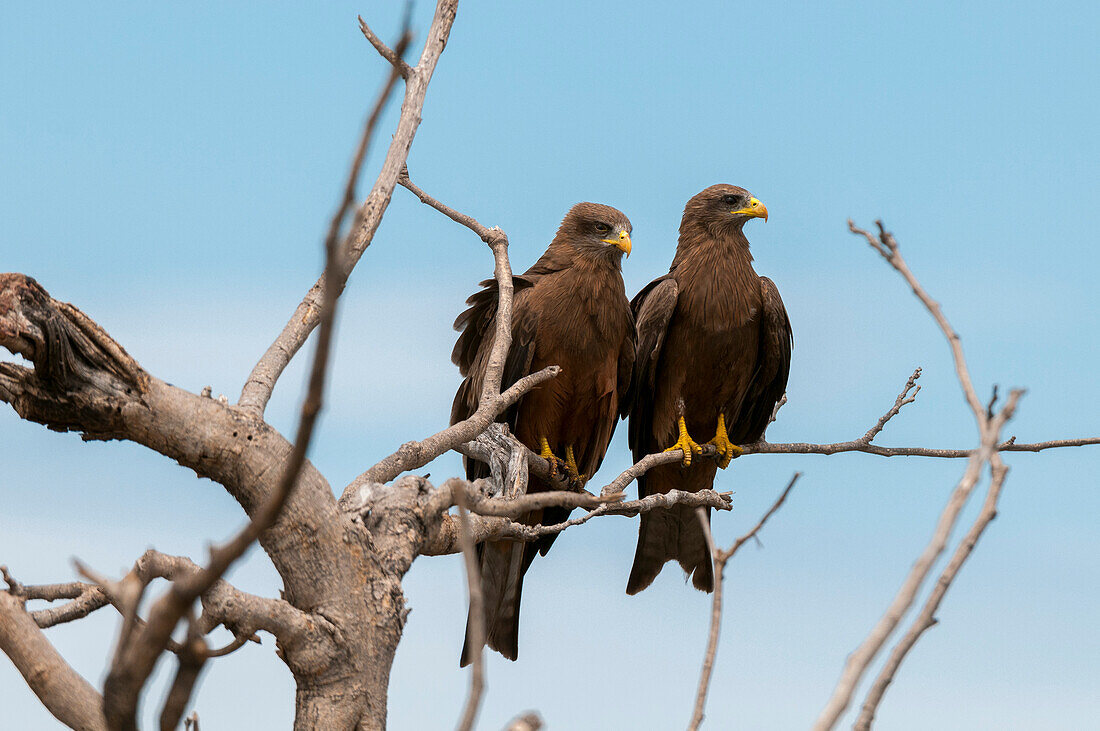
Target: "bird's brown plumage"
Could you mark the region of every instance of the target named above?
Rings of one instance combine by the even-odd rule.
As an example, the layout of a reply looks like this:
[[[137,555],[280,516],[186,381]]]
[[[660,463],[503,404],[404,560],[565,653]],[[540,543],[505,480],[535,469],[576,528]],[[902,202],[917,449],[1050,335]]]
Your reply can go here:
[[[635,460],[672,446],[678,439],[678,419],[682,414],[690,437],[702,444],[716,434],[719,414],[723,416],[730,443],[751,443],[762,437],[774,407],[786,388],[792,343],[789,320],[775,284],[754,272],[748,242],[741,229],[748,218],[765,215],[767,210],[740,187],[715,184],[692,198],[685,207],[677,250],[668,274],[647,285],[630,303],[637,322],[637,351],[630,408],[629,441]],[[713,590],[713,570],[698,516],[693,508],[675,508],[642,514],[634,563],[626,590],[631,595],[649,586],[668,560],[677,560],[699,590]],[[712,487],[718,464],[711,459],[696,459],[689,467],[678,464],[656,467],[639,479],[640,496],[677,489],[692,492]]]
[[[514,278],[512,342],[504,367],[502,389],[522,377],[552,364],[562,367],[560,375],[531,392],[501,417],[521,442],[538,453],[543,437],[556,457],[563,457],[567,447],[572,447],[579,472],[590,477],[600,465],[620,414],[620,403],[629,383],[635,353],[633,321],[620,270],[622,251],[629,251],[631,226],[627,217],[613,207],[583,202],[570,209],[548,249],[530,269]],[[511,660],[517,657],[519,608],[524,574],[537,553],[547,553],[556,536],[546,536],[533,543],[498,541],[479,545],[487,644]],[[461,332],[451,357],[465,377],[454,399],[451,422],[461,421],[476,409],[493,340],[497,302],[497,284],[491,279],[466,302],[471,306],[456,319],[455,326]],[[525,524],[553,524],[567,519],[570,510],[550,508],[523,516]],[[469,459],[465,465],[469,480],[489,475],[487,466]],[[549,489],[543,481],[531,478],[528,493]],[[470,661],[468,646],[463,649],[462,663]]]

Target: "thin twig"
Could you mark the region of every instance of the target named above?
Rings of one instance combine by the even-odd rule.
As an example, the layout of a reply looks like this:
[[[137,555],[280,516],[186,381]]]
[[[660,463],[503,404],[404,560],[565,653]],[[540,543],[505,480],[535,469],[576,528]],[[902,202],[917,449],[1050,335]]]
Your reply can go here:
[[[359,27],[362,33],[383,58],[393,65],[397,74],[403,78],[407,79],[413,70],[404,59],[404,49],[400,44],[394,49],[390,49],[370,28],[362,16],[358,16]],[[406,31],[402,37],[403,41],[408,38],[409,15],[407,11],[405,23]],[[411,3],[405,7],[410,7]]]
[[[210,656],[205,642],[193,616],[189,616],[188,634],[182,650],[177,656],[177,671],[165,701],[159,721],[161,731],[175,731],[189,701],[203,666]]]
[[[492,540],[508,539],[529,542],[544,536],[557,534],[569,528],[583,524],[596,517],[611,515],[630,517],[653,510],[664,509],[679,505],[690,507],[707,507],[719,510],[731,510],[731,494],[705,490],[694,492],[672,490],[667,493],[657,493],[641,499],[619,503],[606,503],[581,516],[551,525],[526,525],[504,517],[490,516],[470,516],[470,525],[476,543]],[[446,555],[459,552],[457,521],[449,514],[443,514],[430,532],[420,551],[421,555]],[[563,492],[548,493],[569,495]]]
[[[770,517],[778,511],[787,498],[801,474],[796,472],[780,495],[759,521],[749,532],[738,538],[730,548],[724,551],[717,548],[713,538],[708,513],[702,508],[697,508],[697,513],[709,551],[714,561],[714,588],[708,642],[701,671],[692,718],[689,724],[689,731],[696,731],[703,721],[705,706],[719,639],[722,613],[724,570],[726,564],[741,547],[746,542],[756,537]]]
[[[330,224],[325,240],[325,258],[318,340],[311,367],[307,393],[301,408],[294,446],[287,457],[278,483],[244,528],[225,544],[211,549],[209,561],[204,569],[173,581],[168,591],[152,607],[145,627],[138,633],[129,632],[122,635],[104,687],[105,712],[111,724],[128,728],[134,725],[138,700],[158,657],[171,640],[171,633],[199,596],[208,591],[280,515],[301,473],[322,405],[334,328],[340,273],[339,232],[352,204],[354,187],[377,115],[372,114],[356,153],[341,202]],[[196,661],[182,653],[175,691],[169,695],[161,717],[162,726],[170,722],[174,728],[183,712],[205,658],[206,643],[202,643],[203,657]],[[383,97],[375,108],[384,105]]]
[[[945,449],[914,447],[884,447],[858,439],[845,442],[820,444],[812,443],[776,443],[760,442],[742,446],[744,455],[761,454],[812,454],[829,455],[850,452],[857,452],[886,457],[912,456],[936,458],[965,459],[974,456],[978,450],[974,449]],[[993,451],[1000,452],[1038,452],[1050,449],[1100,445],[1100,436],[1087,438],[1061,439],[1032,443],[1017,443],[1009,439],[997,445]]]
[[[869,444],[882,430],[888,421],[898,414],[903,406],[914,402],[921,389],[916,383],[921,374],[922,370],[919,366],[909,378],[902,391],[898,396],[890,410],[886,412],[872,428],[867,431],[861,441],[865,441]],[[912,396],[908,395],[912,390]]]
[[[750,532],[737,539],[731,547],[725,551],[720,551],[718,555],[721,561],[726,562],[748,541],[754,539],[767,522],[782,506],[798,480],[802,476],[802,472],[796,472],[791,479],[781,494]]]
[[[688,727],[689,731],[697,731],[703,720],[706,701],[719,639],[722,613],[724,561],[719,559],[719,552],[714,542],[708,513],[704,508],[698,508],[696,512],[702,528],[708,550],[714,562],[713,573],[714,587],[712,598],[711,618],[707,646],[703,662],[692,716]]]
[[[241,635],[234,638],[231,642],[220,648],[206,650],[204,655],[208,658],[215,658],[224,657],[231,654],[242,647],[250,641],[259,641],[255,636]]]
[[[516,518],[534,510],[550,507],[583,508],[595,508],[603,504],[622,502],[623,493],[596,496],[584,491],[579,492],[565,491],[549,491],[498,498],[487,497],[476,488],[480,481],[473,483],[457,478],[451,478],[444,482],[440,489],[451,491],[451,504],[458,505],[461,500],[470,512],[478,515]]]
[[[935,614],[958,572],[969,557],[985,529],[996,516],[998,501],[1008,470],[1000,456],[995,453],[990,458],[992,469],[992,480],[980,513],[968,533],[958,545],[954,554],[943,570],[935,586],[909,630],[893,649],[886,663],[881,669],[868,693],[859,715],[853,727],[856,731],[870,731],[878,706],[907,654],[925,631],[936,624]]]
[[[407,169],[403,169],[397,181],[412,192],[423,202],[474,232],[491,247],[494,257],[494,276],[498,294],[493,343],[486,366],[477,408],[469,417],[423,440],[407,443],[360,475],[345,488],[344,497],[371,482],[386,483],[403,472],[421,467],[439,456],[476,438],[504,411],[530,390],[560,373],[560,367],[553,365],[521,378],[502,393],[500,389],[504,365],[511,343],[512,302],[514,290],[508,253],[508,236],[499,227],[487,228],[472,217],[458,212],[433,198],[409,180]]]
[[[984,413],[983,406],[974,389],[961,344],[961,339],[943,313],[939,303],[931,298],[913,274],[899,252],[898,246],[892,234],[886,230],[881,220],[875,221],[879,232],[878,242],[871,233],[857,227],[850,219],[848,225],[851,232],[864,237],[908,283],[914,293],[933,317],[948,341],[955,367],[957,376],[967,402],[978,421],[978,428],[983,427],[980,418]]]
[[[484,690],[484,649],[486,634],[480,571],[476,548],[473,538],[465,503],[466,491],[456,489],[456,505],[458,513],[459,533],[459,540],[464,558],[469,598],[469,614],[470,620],[467,625],[467,645],[471,654],[462,661],[472,660],[472,664],[469,691],[460,722],[457,727],[458,731],[470,731],[475,723]]]
[[[970,453],[967,469],[952,493],[938,521],[930,541],[917,559],[891,604],[862,643],[849,655],[834,691],[814,724],[815,731],[825,731],[834,727],[848,707],[855,690],[867,669],[913,603],[919,590],[934,564],[946,548],[950,535],[978,480],[985,464],[997,453],[1000,429],[1014,411],[1023,391],[1013,391],[1006,406],[996,418],[990,418],[974,389],[959,337],[944,315],[938,303],[929,296],[909,269],[892,234],[877,220],[878,238],[849,222],[850,231],[863,237],[905,280],[939,326],[950,347],[958,380],[977,424],[979,435],[979,447]]]
[[[777,419],[778,414],[781,408],[788,402],[788,398],[785,392],[780,399],[775,405],[769,418],[768,424],[774,423]]]
[[[404,98],[400,118],[378,176],[369,194],[358,210],[344,243],[340,271],[335,284],[339,295],[366,248],[370,245],[391,199],[398,175],[404,165],[420,122],[426,91],[448,38],[455,17],[456,3],[440,0],[418,64],[406,79]],[[261,418],[277,381],[288,364],[320,322],[321,303],[325,298],[323,278],[316,282],[303,299],[279,335],[253,368],[243,388],[238,407],[257,418]],[[396,68],[389,80],[400,72]]]

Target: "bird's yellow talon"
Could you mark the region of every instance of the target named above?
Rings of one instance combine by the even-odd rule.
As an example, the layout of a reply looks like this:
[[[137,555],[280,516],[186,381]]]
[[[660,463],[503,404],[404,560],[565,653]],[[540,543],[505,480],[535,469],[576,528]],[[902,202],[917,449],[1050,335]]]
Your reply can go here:
[[[586,480],[586,476],[581,474],[575,460],[573,449],[572,445],[567,445],[565,452],[565,464],[566,470],[572,480],[574,480],[579,485],[583,485]]]
[[[550,469],[550,478],[556,477],[559,468],[559,464],[564,464],[562,460],[553,454],[546,437],[540,437],[540,449],[539,456],[548,461]]]
[[[692,440],[688,433],[684,417],[678,418],[678,425],[679,435],[676,443],[663,451],[667,452],[679,449],[683,450],[683,466],[690,466],[693,454],[698,454],[702,452],[702,447]]]
[[[724,415],[720,413],[718,416],[718,424],[715,437],[707,443],[717,446],[717,455],[719,458],[718,465],[721,469],[725,469],[733,458],[741,456],[743,450],[729,441],[724,421]]]

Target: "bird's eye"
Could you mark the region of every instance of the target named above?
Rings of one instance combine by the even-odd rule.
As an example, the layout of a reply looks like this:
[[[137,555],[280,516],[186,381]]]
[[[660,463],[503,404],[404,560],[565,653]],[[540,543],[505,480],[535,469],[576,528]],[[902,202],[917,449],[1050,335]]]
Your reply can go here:
[[[595,225],[595,229],[598,233],[603,234],[610,232],[611,226],[605,223],[597,222]]]
[[[730,205],[736,205],[739,200],[737,196],[730,194],[732,195],[727,195],[723,196],[723,203]]]

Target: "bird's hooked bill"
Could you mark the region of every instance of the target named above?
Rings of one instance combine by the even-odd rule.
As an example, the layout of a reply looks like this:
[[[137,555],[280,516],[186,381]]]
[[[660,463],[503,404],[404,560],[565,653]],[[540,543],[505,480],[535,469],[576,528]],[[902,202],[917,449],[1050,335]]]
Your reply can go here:
[[[763,218],[766,222],[768,219],[768,211],[766,206],[761,201],[753,196],[746,207],[733,211],[730,213],[744,215],[748,217],[758,217]]]
[[[630,255],[632,248],[632,243],[629,233],[624,230],[621,230],[617,238],[610,238],[600,240],[606,243],[615,246],[624,252],[626,256]]]

